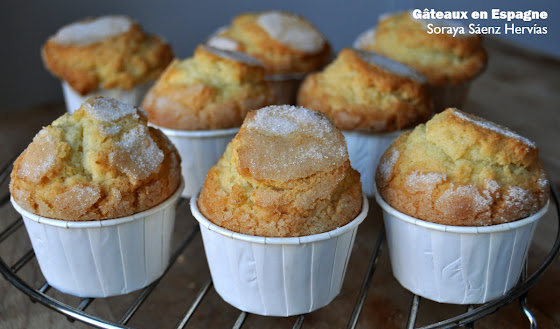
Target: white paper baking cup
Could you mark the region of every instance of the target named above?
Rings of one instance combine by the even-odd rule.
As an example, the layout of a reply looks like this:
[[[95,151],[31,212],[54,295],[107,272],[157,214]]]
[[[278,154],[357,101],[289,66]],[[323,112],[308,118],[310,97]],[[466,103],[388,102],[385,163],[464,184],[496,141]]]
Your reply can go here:
[[[376,168],[381,157],[384,152],[391,144],[404,130],[384,133],[371,133],[356,131],[342,131],[347,143],[349,157],[352,167],[360,173],[363,192],[369,197],[373,197],[375,193],[375,185],[374,181]]]
[[[62,292],[81,297],[105,297],[124,294],[145,287],[162,275],[169,264],[171,235],[174,227],[176,204],[184,184],[182,183],[176,192],[164,202],[153,208],[130,216],[115,219],[91,221],[68,221],[45,218],[28,212],[20,207],[12,198],[11,201],[14,207],[22,216],[36,256],[43,275],[49,284]]]
[[[190,204],[193,215],[199,221],[207,259],[216,291],[225,301],[241,310],[261,315],[276,316],[289,316],[311,312],[330,303],[340,292],[358,226],[366,217],[368,210],[368,202],[364,195],[362,210],[354,220],[346,225],[328,232],[309,236],[284,238],[251,236],[234,232],[213,224],[200,213],[197,206],[197,197],[191,198]]]
[[[225,129],[221,129],[202,131],[191,131],[170,129],[162,127],[149,123],[149,125],[159,129],[174,143],[181,157],[182,175],[185,181],[185,187],[182,193],[182,197],[189,198],[201,189],[209,169],[217,163],[225,151],[228,144],[236,135],[240,127]]]
[[[450,107],[462,108],[464,103],[467,98],[471,83],[471,81],[467,81],[456,85],[448,85],[440,87],[434,86],[430,86],[430,91],[433,101],[435,114],[441,112]]]
[[[539,212],[527,218],[504,224],[479,227],[469,227],[442,225],[425,221],[408,216],[389,206],[376,191],[375,198],[383,210],[384,220],[393,274],[403,287],[418,295],[437,302],[457,304],[481,304],[502,296],[517,283],[538,221],[547,211],[549,202]]]
[[[137,85],[130,90],[114,89],[99,89],[87,95],[82,95],[74,90],[69,84],[63,81],[62,86],[67,112],[71,114],[79,108],[85,101],[91,97],[100,96],[114,98],[122,102],[135,106],[140,106],[145,95],[153,84],[153,81],[142,85]]]
[[[299,88],[306,75],[301,73],[295,73],[291,74],[270,74],[265,77],[272,91],[274,98],[274,104],[279,105],[297,105],[297,96]]]

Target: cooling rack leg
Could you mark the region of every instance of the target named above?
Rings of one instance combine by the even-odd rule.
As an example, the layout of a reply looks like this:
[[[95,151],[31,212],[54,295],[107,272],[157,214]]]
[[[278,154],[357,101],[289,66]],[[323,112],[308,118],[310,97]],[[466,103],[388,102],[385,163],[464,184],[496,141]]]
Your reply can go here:
[[[410,312],[409,317],[406,328],[409,329],[413,329],[415,325],[419,307],[420,300],[420,296],[416,295],[415,294],[412,300]]]
[[[531,312],[528,306],[527,299],[527,293],[524,293],[524,294],[520,296],[519,301],[520,307],[523,312],[527,318],[529,322],[530,326],[531,329],[537,329],[538,325],[536,319]],[[527,279],[528,273],[528,258],[527,258],[524,265],[523,272],[522,270],[521,278],[523,281]]]
[[[530,326],[531,329],[537,329],[538,325],[536,319],[529,309],[528,307],[527,300],[527,294],[525,294],[521,296],[519,300],[520,306],[522,310],[528,319]]]

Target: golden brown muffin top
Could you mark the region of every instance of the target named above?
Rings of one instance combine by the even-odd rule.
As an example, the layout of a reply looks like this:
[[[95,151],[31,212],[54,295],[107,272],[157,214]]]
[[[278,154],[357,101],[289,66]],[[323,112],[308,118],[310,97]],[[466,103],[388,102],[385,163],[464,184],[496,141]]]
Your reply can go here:
[[[82,95],[86,95],[100,88],[105,89],[118,89],[129,90],[136,86],[156,79],[174,57],[168,44],[158,37],[144,33],[139,25],[130,18],[125,16],[103,16],[97,18],[87,19],[64,26],[53,36],[49,39],[42,49],[42,55],[45,66],[54,75],[68,83],[73,89]]]
[[[482,45],[482,38],[478,35],[458,35],[454,37],[448,34],[427,34],[427,24],[434,24],[434,26],[455,26],[456,22],[452,21],[434,21],[414,19],[409,11],[404,11],[382,17],[378,23],[374,33],[370,34],[369,41],[367,36],[359,43],[359,47],[368,50],[375,51],[401,62],[414,68],[428,78],[430,84],[435,86],[454,85],[472,79],[484,71],[487,61],[487,55]]]
[[[33,141],[15,162],[11,176],[10,191],[17,204],[27,211],[43,217],[73,221],[111,219],[131,215],[153,207],[165,200],[175,192],[181,183],[180,158],[174,146],[159,130],[147,126],[147,117],[143,110],[110,98],[97,97],[88,99],[73,115],[65,114],[43,129],[36,135]]]
[[[373,132],[388,132],[412,127],[429,119],[433,113],[431,100],[425,78],[413,69],[381,55],[357,49],[343,49],[335,60],[325,68],[322,72],[309,75],[301,86],[298,97],[298,104],[316,110],[322,111],[331,117],[340,129],[349,130],[363,130]]]
[[[491,225],[514,221],[534,214],[544,206],[549,198],[548,179],[541,163],[538,158],[538,151],[534,143],[504,127],[455,109],[449,108],[426,123],[417,127],[413,131],[402,134],[384,154],[377,169],[376,178],[379,193],[385,201],[398,210],[413,217],[445,225],[476,226]]]
[[[350,167],[344,136],[324,114],[299,107],[287,106],[270,106],[249,113],[241,129],[217,164],[209,172],[198,201],[201,213],[216,224],[239,233],[262,236],[301,236],[325,232],[344,225],[354,219],[361,210],[362,196],[359,173]]]
[[[222,28],[207,41],[209,45],[220,48],[244,52],[258,59],[264,63],[268,73],[277,74],[300,73],[307,73],[319,69],[329,61],[331,49],[329,43],[314,25],[299,15],[281,11],[267,11],[258,13],[242,13],[234,19],[229,27]]]
[[[243,53],[224,50],[206,46],[198,46],[193,57],[184,60],[172,62],[145,97],[142,106],[148,113],[149,121],[162,127],[185,130],[219,129],[237,127],[241,125],[247,112],[273,103],[274,99],[268,83],[264,80],[265,70],[261,63],[254,58]]]

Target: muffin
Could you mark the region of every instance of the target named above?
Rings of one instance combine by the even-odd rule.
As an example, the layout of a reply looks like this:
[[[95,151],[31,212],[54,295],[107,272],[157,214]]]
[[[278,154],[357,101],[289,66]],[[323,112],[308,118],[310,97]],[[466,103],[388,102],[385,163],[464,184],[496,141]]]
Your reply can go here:
[[[206,46],[198,46],[193,57],[181,61],[175,60],[165,71],[145,97],[142,106],[148,113],[148,117],[150,122],[162,127],[181,130],[206,130],[238,127],[242,124],[247,112],[268,105],[272,103],[272,96],[268,84],[264,79],[265,69],[259,61],[243,53],[224,50]]]
[[[374,171],[381,155],[392,141],[405,129],[410,128],[429,119],[433,113],[431,100],[425,78],[413,69],[376,53],[353,49],[343,49],[335,60],[321,72],[308,75],[302,84],[298,96],[298,104],[308,108],[321,111],[330,116],[346,137],[351,162],[362,175],[362,185],[366,194],[370,196],[374,195]]]
[[[227,302],[244,311],[264,315],[287,316],[310,312],[327,304],[338,294],[358,224],[366,217],[368,200],[362,197],[359,173],[351,168],[343,135],[324,114],[299,107],[287,106],[271,106],[249,113],[238,134],[228,146],[223,156],[209,172],[200,195],[191,199],[191,211],[200,224],[206,253],[216,290]]]
[[[207,42],[209,45],[220,48],[244,52],[258,59],[265,65],[269,80],[273,83],[276,99],[276,104],[294,104],[298,86],[305,74],[315,71],[321,68],[330,60],[331,48],[328,42],[316,27],[304,18],[298,15],[281,11],[267,11],[258,13],[243,13],[234,18],[230,26],[223,27],[211,36]]]
[[[432,104],[425,78],[413,69],[393,60],[375,53],[354,49],[343,49],[335,60],[321,72],[308,75],[302,84],[298,96],[299,105],[323,112],[333,119],[338,128],[345,130],[358,130],[375,133],[389,132],[413,127],[428,120],[432,114]]]
[[[158,127],[176,144],[183,159],[182,173],[186,180],[186,186],[182,196],[189,197],[199,190],[210,167],[214,165],[223,153],[226,146],[236,134],[248,111],[256,109],[273,103],[273,97],[268,83],[264,80],[265,70],[259,61],[243,53],[224,50],[206,46],[198,46],[193,57],[180,61],[175,59],[147,94],[142,104],[147,113],[150,124]]]
[[[243,13],[234,18],[230,26],[218,30],[207,42],[210,46],[244,52],[260,60],[267,69],[268,74],[308,73],[319,69],[329,61],[331,48],[328,42],[317,28],[304,18],[298,15],[281,11],[266,11],[258,13]]]
[[[71,113],[79,107],[84,101],[93,96],[101,96],[112,97],[135,106],[140,105],[141,100],[153,81],[161,74],[173,58],[172,50],[167,43],[159,37],[147,34],[141,29],[140,25],[129,17],[114,15],[82,20],[62,27],[56,34],[50,37],[42,49],[42,58],[47,69],[54,75],[62,80],[67,109]]]
[[[180,183],[180,158],[175,148],[161,131],[146,126],[147,121],[146,113],[139,109],[112,99],[99,97],[88,100],[74,115],[64,115],[40,131],[29,146],[15,161],[10,184],[10,191],[15,201],[23,208],[30,212],[49,218],[67,220],[98,220],[128,216],[153,207],[165,200],[176,191]]]
[[[549,184],[534,143],[506,128],[450,107],[425,124],[401,135],[385,152],[377,169],[376,179],[378,194],[377,199],[384,210],[389,242],[394,274],[405,288],[433,300],[454,303],[481,303],[499,297],[516,284],[521,272],[523,261],[538,219],[546,212],[549,196]],[[407,272],[415,272],[414,279]],[[409,241],[408,245],[402,245],[402,241]]]
[[[62,291],[79,296],[102,297],[126,293],[147,285],[161,275],[167,266],[170,238],[174,220],[175,204],[181,192],[180,158],[175,148],[163,133],[146,125],[147,117],[145,111],[113,99],[98,97],[87,101],[73,115],[65,114],[40,131],[28,147],[15,162],[11,176],[10,189],[13,205],[22,215],[43,273],[49,284]],[[149,248],[152,252],[144,253],[145,248]]]
[[[487,55],[479,35],[461,34],[454,36],[447,34],[428,34],[427,29],[428,23],[437,26],[463,26],[467,30],[460,22],[448,20],[430,20],[414,19],[410,10],[382,16],[374,29],[365,32],[355,41],[355,46],[361,49],[377,52],[412,67],[424,75],[432,87],[435,109],[439,112],[450,106],[461,106],[466,98],[470,82],[484,71],[487,61]]]
[[[344,137],[328,119],[325,115],[302,108],[283,106],[273,106],[249,113],[239,132],[216,165],[209,172],[199,198],[199,206],[202,214],[218,225],[239,233],[261,236],[275,236],[279,237],[300,236],[322,233],[344,225],[355,218],[361,208],[361,186],[358,173],[350,165]]]
[[[424,220],[447,225],[472,226],[494,225],[509,222],[532,215],[544,206],[549,198],[548,180],[542,165],[538,158],[538,151],[534,143],[505,128],[455,109],[447,109],[427,123],[401,135],[387,151],[379,167],[376,180],[380,195],[394,208],[411,216]]]

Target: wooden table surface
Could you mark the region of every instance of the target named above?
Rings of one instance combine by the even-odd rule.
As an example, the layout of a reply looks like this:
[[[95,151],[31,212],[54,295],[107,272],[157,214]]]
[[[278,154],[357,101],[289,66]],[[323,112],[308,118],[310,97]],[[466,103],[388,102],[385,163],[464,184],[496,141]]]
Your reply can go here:
[[[540,149],[540,156],[554,185],[560,185],[560,97],[560,60],[518,48],[495,39],[487,39],[486,44],[489,54],[488,70],[473,83],[468,100],[462,109],[511,128],[536,142]],[[186,310],[209,275],[200,234],[193,241],[128,324],[137,328],[172,328]],[[341,293],[330,305],[306,316],[303,328],[345,328],[358,294],[382,221],[380,210],[372,199],[370,213],[360,228]],[[357,328],[405,328],[412,295],[400,286],[392,276],[386,245],[384,243]],[[31,303],[30,299],[4,279],[0,279],[0,328],[88,328],[85,324],[68,322],[64,316],[36,303]],[[61,103],[0,115],[0,164],[5,163],[13,155],[22,151],[39,129],[65,112]],[[551,268],[529,293],[529,304],[538,321],[539,328],[560,328],[560,264],[557,259]],[[211,288],[189,323],[187,328],[231,328],[240,313],[222,300]],[[550,212],[540,221],[530,253],[530,271],[536,269],[546,256],[554,241],[557,229],[557,214],[552,206]],[[529,323],[520,310],[517,301],[476,323],[474,328],[529,328]],[[93,301],[87,311],[98,316],[115,321],[119,319],[137,293]],[[417,325],[423,325],[462,313],[467,308],[421,300]],[[31,247],[25,231],[22,227],[0,245],[0,257],[11,266]],[[243,328],[291,328],[296,318],[270,318],[249,314]],[[185,201],[179,209],[174,240],[175,244],[196,225]],[[36,289],[45,283],[35,259],[17,273]],[[16,214],[9,203],[0,208],[0,232],[15,219]],[[78,298],[68,296],[51,289],[48,294],[75,307],[79,302]],[[7,195],[7,182],[0,186],[0,198]]]

